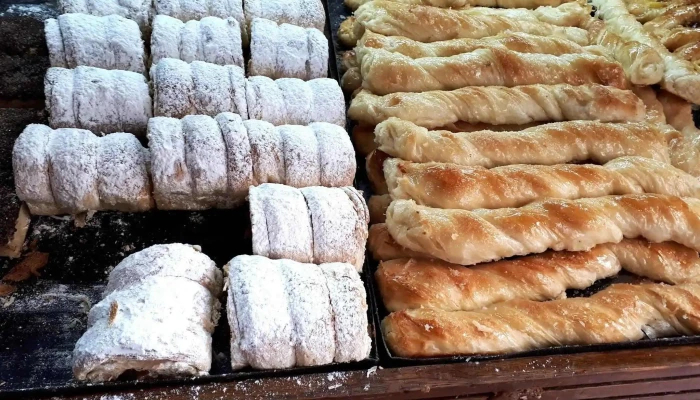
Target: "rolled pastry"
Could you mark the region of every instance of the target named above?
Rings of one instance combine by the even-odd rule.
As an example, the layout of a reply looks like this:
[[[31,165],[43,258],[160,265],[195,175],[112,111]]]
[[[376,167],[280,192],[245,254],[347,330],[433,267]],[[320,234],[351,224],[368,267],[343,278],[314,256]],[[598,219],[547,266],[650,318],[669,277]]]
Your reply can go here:
[[[328,122],[345,127],[344,96],[336,79],[322,78],[307,81],[291,78],[284,78],[275,80],[262,76],[252,76],[246,82],[246,95],[249,117],[269,122],[275,125],[307,125],[312,122]]]
[[[312,28],[305,28],[288,24],[282,24],[278,26],[275,22],[262,18],[255,18],[251,24],[251,37],[250,50],[251,54],[248,66],[248,75],[263,75],[274,79],[283,78],[295,78],[306,80],[326,77],[328,69],[328,41],[322,31]]]
[[[305,28],[314,28],[320,31],[324,30],[326,21],[324,8],[321,0],[249,0],[244,3],[246,26],[251,27],[253,19],[262,18],[273,21],[278,24],[289,24]]]
[[[227,313],[231,328],[232,368],[239,369],[249,366],[258,369],[285,368],[296,366],[310,366],[362,360],[369,355],[371,343],[368,333],[366,294],[359,276],[349,264],[304,264],[290,260],[272,260],[264,257],[243,255],[233,258],[229,264],[229,289]]]
[[[445,9],[415,5],[408,5],[385,0],[378,0],[363,4],[355,12],[355,36],[360,38],[365,29],[388,36],[402,36],[422,42],[430,42],[460,38],[471,38],[476,39],[497,35],[505,31],[521,32],[544,36],[551,36],[571,40],[581,45],[589,44],[587,32],[583,29],[572,27],[562,27],[539,21],[517,19],[496,15],[474,15],[468,10]]]
[[[589,297],[558,300],[543,303],[525,300],[519,300],[498,304],[479,311],[443,311],[423,308],[392,313],[382,321],[382,329],[389,348],[394,354],[405,357],[424,357],[463,354],[505,354],[555,346],[626,342],[643,338],[695,334],[700,332],[700,326],[697,322],[700,315],[694,306],[700,299],[700,284],[692,283],[674,286],[659,284],[615,284]],[[439,335],[430,331],[435,327],[439,327]]]
[[[523,206],[535,201],[551,198],[572,199],[631,194],[651,193],[675,196],[700,198],[700,182],[695,177],[668,164],[641,157],[621,157],[608,162],[602,166],[587,164],[582,165],[562,164],[549,166],[529,165],[515,165],[498,167],[491,169],[439,163],[415,163],[392,158],[385,161],[383,171],[390,195],[395,199],[412,199],[419,204],[437,208],[473,210],[479,208],[491,209]]]
[[[201,20],[208,16],[226,19],[230,17],[236,20],[242,29],[244,26],[244,17],[242,0],[153,0],[156,15],[164,15],[184,21],[197,20]],[[245,30],[241,30],[244,37],[244,42],[248,42],[245,38]]]
[[[142,147],[137,138],[127,133],[117,133],[103,137],[98,137],[86,130],[64,128],[52,131],[48,126],[31,124],[25,129],[16,142],[13,152],[13,166],[17,196],[28,204],[31,213],[37,215],[75,214],[87,211],[104,210],[115,210],[129,212],[145,211],[153,207],[150,178],[148,174],[148,150]]]
[[[391,0],[400,3],[412,5],[421,5],[445,8],[452,8],[454,9],[467,8],[471,6],[509,8],[519,8],[536,9],[540,7],[547,6],[554,7],[571,0]],[[354,10],[362,5],[372,0],[345,0],[345,4],[350,8]]]
[[[166,376],[173,377],[206,375],[210,369],[212,356],[211,335],[218,321],[218,310],[220,306],[215,294],[221,291],[221,274],[210,259],[200,253],[198,247],[179,244],[154,246],[127,258],[117,266],[111,275],[105,298],[92,308],[88,316],[88,330],[78,341],[73,354],[73,370],[77,380],[103,381],[116,379],[126,371],[134,370],[148,376]],[[212,280],[196,281],[206,277]]]
[[[674,51],[683,46],[688,44],[695,43],[700,39],[700,33],[693,26],[700,23],[700,4],[687,4],[668,8],[665,12],[656,18],[643,24],[644,29],[660,40],[670,51]]]
[[[700,225],[700,200],[653,194],[643,194],[569,200],[555,199],[536,202],[520,208],[508,208],[493,210],[444,210],[420,206],[410,200],[394,200],[387,210],[386,224],[391,236],[402,246],[450,262],[467,265],[519,255],[543,252],[548,249],[576,251],[587,250],[601,243],[619,242],[623,238],[643,237],[652,242],[673,241],[696,250],[700,249],[700,238],[692,234]]]
[[[661,83],[662,88],[683,98],[688,101],[696,104],[700,103],[700,72],[692,63],[670,53],[667,48],[648,32],[642,26],[629,12],[622,0],[592,0],[591,2],[597,9],[597,15],[605,21],[607,29],[618,35],[625,40],[632,40],[640,42],[651,47],[660,54],[664,62],[664,77]]]
[[[618,35],[613,33],[606,29],[605,23],[596,19],[591,19],[587,27],[592,43],[596,43],[609,49],[614,57],[623,67],[628,78],[633,84],[640,85],[651,85],[659,83],[663,79],[664,73],[664,64],[661,55],[651,47],[634,40],[624,40]]]
[[[241,31],[238,21],[233,18],[222,19],[215,17],[206,17],[199,21],[192,20],[185,23],[178,19],[158,14],[153,21],[153,29],[151,39],[151,53],[153,65],[166,58],[178,59],[190,63],[194,61],[200,61],[220,65],[234,65],[244,67]]]
[[[603,122],[613,122],[640,121],[644,119],[645,109],[644,104],[633,92],[599,85],[532,85],[511,88],[497,87],[467,87],[451,91],[435,91],[420,93],[395,93],[383,96],[378,96],[364,90],[358,93],[353,99],[348,110],[348,116],[352,119],[368,124],[375,125],[391,117],[397,117],[428,128],[438,127],[462,121],[469,123],[486,123],[495,125],[574,120],[599,120]],[[509,104],[508,108],[503,108],[503,104]]]
[[[368,241],[367,247],[375,261],[380,261],[391,260],[399,258],[418,258],[416,259],[433,258],[425,253],[417,251],[413,251],[398,244],[390,234],[385,223],[378,223],[371,226],[369,230]]]
[[[137,0],[133,1],[123,0],[58,0],[59,14],[74,13],[88,14],[96,16],[102,16],[117,15],[135,21],[141,29],[145,32],[150,29],[150,21],[153,14],[153,0]]]
[[[195,60],[190,64],[180,60],[168,58],[162,60],[150,70],[154,96],[154,116],[161,116],[181,118],[187,115],[198,114],[214,116],[223,112],[231,112],[239,114],[243,119],[248,119],[248,108],[246,104],[246,82],[243,69],[235,65],[222,66]]]
[[[464,12],[471,15],[500,16],[520,20],[528,20],[534,22],[540,22],[565,27],[583,27],[591,18],[592,7],[585,2],[575,1],[569,1],[556,6],[546,6],[538,7],[532,10],[525,8],[509,8],[475,7],[465,8]]]
[[[46,19],[45,24],[45,33],[51,67],[75,68],[79,66],[89,66],[111,70],[123,70],[141,73],[145,73],[145,60],[144,45],[139,27],[135,21],[115,15],[110,15],[101,17],[84,14],[63,14],[54,19]]]
[[[657,98],[657,94],[653,87],[649,86],[634,86],[632,90],[643,102],[645,104],[646,112],[645,122],[653,124],[666,124],[666,119],[663,110],[663,106]]]
[[[54,67],[48,69],[45,80],[46,107],[50,114],[49,123],[52,128],[75,128],[86,129],[96,133],[129,132],[139,136],[145,133],[148,119],[152,116],[151,98],[148,83],[143,75],[133,72],[117,70],[106,70],[83,65],[71,70]]]
[[[662,112],[664,113],[666,122],[682,133],[687,136],[697,136],[700,132],[694,123],[693,116],[692,105],[688,102],[677,96],[661,89],[657,94],[657,98],[662,107]]]
[[[563,54],[558,56],[541,54],[526,54],[504,49],[478,49],[471,52],[447,57],[427,57],[415,59],[381,49],[366,50],[361,62],[361,71],[363,79],[363,88],[377,95],[383,95],[398,92],[420,92],[457,89],[469,86],[498,86],[509,87],[540,84],[552,85],[557,84],[579,85],[588,84],[602,84],[623,89],[627,87],[627,83],[622,66],[603,57],[586,54]]]
[[[519,131],[509,132],[484,131],[456,133],[445,131],[430,131],[407,121],[391,118],[375,127],[375,135],[379,150],[401,159],[417,162],[439,162],[490,168],[514,164],[553,165],[588,160],[602,164],[622,156],[640,156],[668,163],[670,159],[666,141],[668,128],[646,123],[607,124],[594,121],[573,121],[540,125]]]

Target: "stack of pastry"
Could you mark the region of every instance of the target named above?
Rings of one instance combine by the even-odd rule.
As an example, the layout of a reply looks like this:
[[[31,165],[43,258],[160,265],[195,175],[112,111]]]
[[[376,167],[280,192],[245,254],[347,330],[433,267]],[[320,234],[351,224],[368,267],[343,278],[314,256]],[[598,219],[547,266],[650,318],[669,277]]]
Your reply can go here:
[[[375,277],[388,315],[381,324],[385,338],[393,354],[409,357],[511,353],[553,346],[617,342],[653,337],[700,333],[700,257],[700,190],[697,135],[688,101],[698,101],[677,84],[694,80],[669,73],[668,56],[653,42],[610,27],[610,22],[590,17],[590,6],[578,1],[544,5],[537,1],[345,1],[356,13],[344,22],[338,35],[351,49],[344,56],[343,88],[353,94],[348,116],[358,123],[352,135],[357,150],[367,156],[366,168],[374,193],[369,202],[371,220],[368,247],[379,264]],[[616,284],[590,297],[566,299],[568,289],[586,289],[597,280],[617,275],[622,269],[656,283]],[[661,83],[664,90],[657,91],[645,85]],[[605,20],[604,7],[597,7]]]

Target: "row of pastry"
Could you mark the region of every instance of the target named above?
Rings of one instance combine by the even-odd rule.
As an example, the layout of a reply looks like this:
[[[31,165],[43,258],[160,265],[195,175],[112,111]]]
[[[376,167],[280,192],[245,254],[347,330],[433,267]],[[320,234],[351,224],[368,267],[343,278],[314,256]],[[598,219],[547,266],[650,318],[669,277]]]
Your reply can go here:
[[[134,134],[116,133],[100,137],[87,130],[68,128],[54,130],[44,125],[29,125],[17,139],[13,152],[13,165],[17,195],[29,208],[33,215],[75,214],[92,210],[118,210],[128,212],[144,211],[152,208],[189,210],[234,207],[244,201],[250,187],[268,182],[285,184],[295,187],[321,186],[334,187],[351,186],[355,175],[356,163],[353,149],[346,130],[336,125],[320,122],[306,126],[294,125],[275,126],[260,120],[243,120],[238,114],[222,113],[214,118],[202,115],[192,115],[181,118],[157,117],[150,119],[148,126],[149,148],[144,148]]]
[[[237,113],[244,119],[254,119],[266,121],[276,125],[292,124],[297,125],[306,125],[313,122],[328,122],[341,126],[345,124],[345,106],[343,94],[337,82],[328,78],[321,78],[308,81],[292,78],[272,79],[262,76],[255,76],[246,79],[242,68],[234,65],[223,66],[197,61],[189,64],[177,59],[164,59],[151,69],[151,88],[142,74],[127,71],[102,69],[82,66],[74,69],[49,68],[45,78],[46,107],[49,112],[49,123],[52,128],[77,128],[90,130],[96,133],[128,132],[140,136],[146,133],[149,118],[156,116],[181,118],[187,115],[198,114],[214,116],[223,112]]]
[[[129,370],[141,376],[179,377],[208,375],[212,364],[212,335],[219,321],[221,295],[224,287],[228,287],[226,314],[230,331],[230,361],[234,371],[249,367],[257,369],[275,369],[349,362],[363,360],[369,355],[371,347],[368,325],[366,294],[360,277],[351,265],[344,263],[305,264],[289,260],[274,260],[260,256],[236,256],[226,266],[225,286],[221,270],[198,247],[176,243],[151,247],[128,256],[111,271],[103,299],[92,307],[88,316],[87,330],[78,341],[73,352],[73,371],[78,380],[101,381],[115,380]]]
[[[150,57],[144,46],[141,31],[134,21],[115,15],[101,17],[85,14],[62,14],[56,19],[47,19],[45,30],[51,65],[55,67],[72,68],[88,66],[112,70],[123,70],[145,74],[148,66],[166,58],[180,59],[186,62],[201,61],[221,65],[245,66],[243,49],[249,40],[250,55],[248,65],[248,75],[261,75],[275,79],[284,77],[308,80],[328,76],[328,41],[321,30],[288,24],[282,24],[263,18],[254,18],[250,23],[250,37],[244,35],[238,22],[232,18],[207,17],[186,22],[164,15],[154,16],[150,39]]]

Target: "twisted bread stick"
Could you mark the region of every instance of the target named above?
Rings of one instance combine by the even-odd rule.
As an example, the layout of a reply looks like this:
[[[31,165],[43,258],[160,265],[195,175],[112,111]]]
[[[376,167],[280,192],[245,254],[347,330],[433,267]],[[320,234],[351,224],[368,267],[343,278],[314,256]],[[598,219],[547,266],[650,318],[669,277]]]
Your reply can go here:
[[[641,195],[609,196],[591,199],[567,200],[555,199],[536,202],[524,207],[469,211],[461,210],[444,210],[420,206],[410,200],[394,200],[387,210],[386,223],[391,236],[402,246],[450,262],[468,265],[519,255],[543,252],[548,249],[577,251],[589,249],[598,244],[619,242],[623,237],[632,238],[640,236],[654,242],[673,241],[700,251],[700,204],[700,200],[662,195],[645,194]]]
[[[366,50],[361,62],[361,70],[364,88],[376,94],[381,95],[397,92],[422,92],[434,90],[451,90],[471,86],[502,86],[509,87],[539,84],[563,84],[578,85],[596,83],[624,89],[627,85],[623,69],[619,64],[602,57],[585,54],[565,54],[557,56],[541,54],[526,54],[504,49],[478,49],[471,52],[447,57],[428,57],[415,59],[381,49]]]
[[[462,8],[466,8],[470,6],[510,8],[521,8],[534,9],[545,6],[557,6],[565,3],[571,0],[391,0],[399,3],[430,6],[444,8],[452,8],[457,9]],[[344,3],[350,8],[355,10],[362,5],[373,0],[345,0]]]
[[[590,160],[597,163],[604,163],[621,156],[640,156],[663,162],[670,162],[666,142],[665,127],[643,123],[607,124],[591,121],[574,121],[541,125],[514,132],[483,131],[467,133],[455,133],[447,131],[430,131],[407,121],[391,118],[375,127],[375,140],[380,150],[394,157],[416,162],[440,162],[471,166],[493,167],[515,164],[555,165],[569,162]]]
[[[382,329],[389,348],[397,355],[407,357],[442,356],[460,354],[495,354],[520,352],[540,348],[555,346],[623,342],[642,339],[645,333],[649,336],[656,337],[700,333],[700,284],[688,284],[673,286],[658,284],[631,285],[627,284],[613,285],[589,298],[575,298],[541,303],[527,300],[519,300],[498,304],[480,311],[472,312],[423,309],[405,310],[391,314],[382,321]]]
[[[683,28],[700,22],[700,4],[693,4],[670,8],[658,17],[648,22],[643,25],[644,29],[663,41],[664,45],[672,51],[686,44],[697,41],[700,36],[700,32],[694,29]]]
[[[392,158],[386,160],[382,166],[389,194],[395,199],[412,199],[419,204],[437,208],[473,210],[479,208],[491,209],[523,206],[532,202],[549,198],[573,199],[641,193],[653,193],[684,197],[700,198],[700,180],[668,164],[641,157],[621,157],[607,163],[603,166],[562,164],[550,166],[528,165],[515,165],[486,169],[482,167],[469,167],[438,163],[415,163]]]
[[[374,32],[390,36],[402,36],[424,42],[430,42],[460,38],[481,38],[496,35],[505,31],[522,32],[545,36],[552,36],[571,40],[582,45],[588,45],[589,41],[585,30],[578,28],[557,26],[534,19],[523,20],[496,15],[475,15],[468,9],[464,10],[446,9],[416,5],[408,5],[382,0],[377,0],[361,5],[354,14],[356,19],[354,30],[355,35],[358,39],[366,29]]]
[[[375,125],[391,117],[397,117],[430,128],[442,126],[461,121],[470,123],[509,124],[524,124],[535,122],[574,120],[599,120],[603,122],[636,121],[643,121],[645,108],[641,101],[633,92],[599,85],[587,85],[575,86],[563,85],[534,85],[511,88],[499,87],[468,87],[450,91],[433,91],[421,93],[395,93],[383,96],[378,96],[364,90],[358,93],[352,100],[348,112],[349,118],[362,122]]]

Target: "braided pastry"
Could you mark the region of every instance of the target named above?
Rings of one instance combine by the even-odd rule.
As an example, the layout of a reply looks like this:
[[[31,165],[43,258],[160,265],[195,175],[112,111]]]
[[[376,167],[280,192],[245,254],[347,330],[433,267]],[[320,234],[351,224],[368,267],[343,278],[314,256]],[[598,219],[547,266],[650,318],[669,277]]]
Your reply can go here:
[[[427,57],[416,59],[381,49],[365,50],[360,66],[363,79],[363,88],[377,95],[382,95],[398,92],[421,92],[441,90],[452,90],[470,86],[500,86],[509,87],[540,84],[552,85],[557,84],[579,85],[595,83],[625,89],[627,84],[622,66],[603,57],[586,54],[563,54],[558,56],[542,54],[527,54],[504,49],[481,49],[448,57]]]
[[[447,131],[430,131],[407,121],[391,118],[375,127],[375,140],[380,150],[394,157],[416,162],[439,162],[490,168],[507,165],[520,164],[554,165],[575,161],[590,161],[604,163],[621,156],[639,156],[669,163],[669,154],[666,142],[666,127],[643,123],[609,124],[592,121],[576,121],[547,124],[512,132],[479,131],[466,133],[455,133]]]
[[[409,5],[420,5],[456,9],[475,7],[521,8],[531,9],[535,9],[547,6],[552,7],[567,3],[572,0],[391,0],[393,1]],[[366,3],[373,0],[344,0],[345,5],[354,10]]]
[[[626,342],[641,339],[645,336],[656,337],[695,334],[700,333],[700,284],[691,283],[674,286],[659,284],[644,284],[640,285],[616,284],[588,298],[574,298],[541,303],[527,300],[518,300],[497,304],[480,311],[446,311],[424,308],[400,311],[391,314],[382,321],[382,330],[390,350],[396,355],[406,357],[420,357],[480,354],[494,354],[513,353],[555,346]]]
[[[472,38],[476,39],[497,35],[505,31],[522,32],[543,36],[551,36],[571,40],[581,45],[589,44],[587,32],[583,29],[572,27],[562,27],[543,22],[536,18],[529,18],[525,20],[496,15],[482,15],[474,14],[468,9],[463,10],[447,9],[417,5],[409,5],[383,0],[376,0],[362,5],[355,12],[355,37],[359,38],[366,29],[371,31],[389,36],[402,36],[422,42],[430,42],[460,38]]]
[[[563,84],[559,85],[533,85],[510,88],[500,87],[467,87],[451,91],[434,91],[419,93],[394,93],[383,96],[376,95],[364,90],[360,92],[352,99],[348,112],[349,118],[365,123],[375,125],[391,117],[397,117],[428,128],[438,127],[461,121],[469,123],[508,124],[525,124],[533,122],[540,122],[574,120],[598,120],[604,122],[640,121],[644,119],[645,108],[643,103],[633,92],[595,84],[575,86]]]
[[[401,246],[450,262],[467,265],[519,255],[543,252],[548,249],[577,251],[587,250],[601,243],[619,242],[623,237],[632,238],[641,236],[653,242],[672,241],[700,250],[700,225],[700,200],[653,194],[643,194],[569,200],[555,199],[536,202],[520,208],[507,208],[492,210],[444,210],[420,206],[410,200],[394,200],[387,210],[386,223],[390,234]]]
[[[672,52],[682,46],[692,43],[696,43],[700,38],[700,32],[696,29],[686,27],[700,23],[700,4],[693,4],[670,8],[658,17],[644,24],[644,29],[649,32],[657,38]]]

